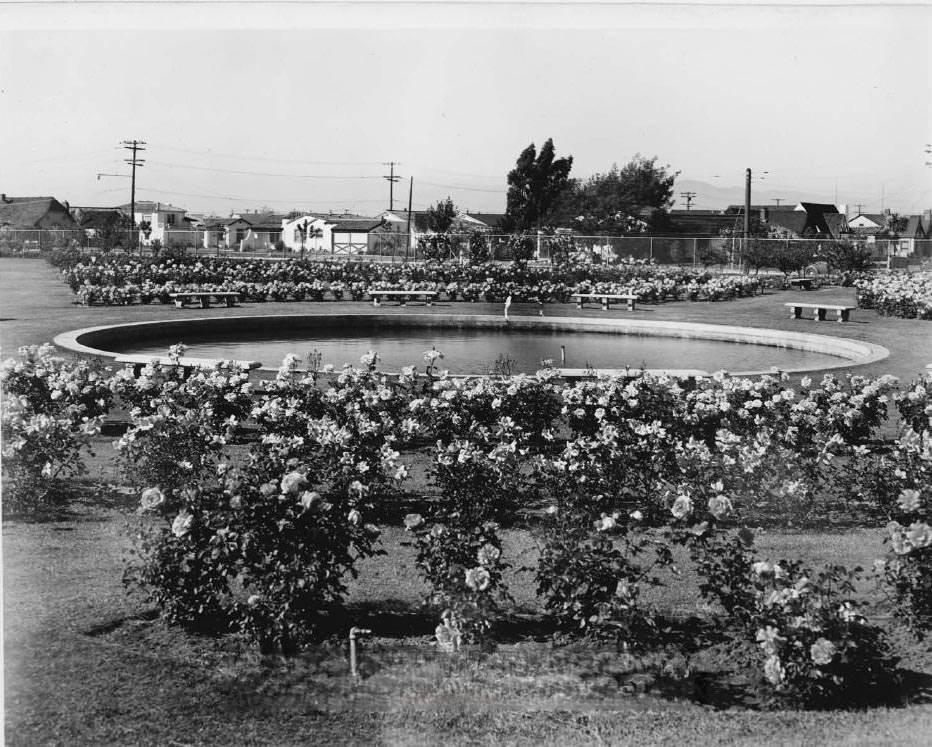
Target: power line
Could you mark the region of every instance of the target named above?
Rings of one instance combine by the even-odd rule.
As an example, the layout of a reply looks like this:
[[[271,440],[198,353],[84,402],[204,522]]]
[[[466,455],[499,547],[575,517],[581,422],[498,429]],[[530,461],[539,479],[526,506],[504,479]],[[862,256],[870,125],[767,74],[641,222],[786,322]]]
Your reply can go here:
[[[377,175],[349,176],[297,174],[277,173],[227,169],[212,167],[205,167],[182,164],[177,164],[158,161],[149,161],[150,165],[160,166],[210,172],[256,176],[290,178],[315,179],[354,180],[377,179],[382,178]]]
[[[473,187],[469,187],[461,185],[456,185],[437,183],[426,181],[420,181],[419,184],[451,189],[499,194],[502,194],[507,190],[503,189],[493,189]]]
[[[156,144],[160,150],[166,150],[198,155],[206,155],[210,157],[230,158],[235,160],[256,161],[262,161],[278,163],[313,165],[326,165],[337,166],[382,165],[382,162],[368,161],[338,161],[306,160],[291,158],[278,158],[263,156],[218,153],[208,149],[195,150]]]

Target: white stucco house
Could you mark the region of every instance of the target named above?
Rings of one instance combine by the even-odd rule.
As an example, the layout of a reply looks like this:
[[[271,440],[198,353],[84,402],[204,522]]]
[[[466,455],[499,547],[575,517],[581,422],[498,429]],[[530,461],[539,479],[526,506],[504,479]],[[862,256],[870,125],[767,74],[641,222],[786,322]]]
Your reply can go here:
[[[141,226],[139,240],[144,245],[150,245],[155,239],[167,245],[171,239],[171,234],[175,232],[191,232],[191,225],[185,220],[186,212],[184,208],[176,207],[166,203],[147,201],[136,201],[134,207],[135,211],[133,217],[136,225]],[[125,215],[129,215],[132,206],[128,203],[118,207]]]

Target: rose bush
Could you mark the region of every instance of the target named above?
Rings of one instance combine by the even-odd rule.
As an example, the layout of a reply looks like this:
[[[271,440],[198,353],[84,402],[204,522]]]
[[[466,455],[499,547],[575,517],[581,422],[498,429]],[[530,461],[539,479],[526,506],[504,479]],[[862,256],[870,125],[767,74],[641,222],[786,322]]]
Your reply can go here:
[[[83,360],[69,361],[55,354],[52,345],[20,347],[18,359],[7,359],[0,367],[0,383],[3,389],[0,424],[2,436],[2,464],[4,476],[3,513],[32,512],[48,506],[64,489],[64,478],[85,474],[84,455],[91,453],[91,438],[99,433],[104,416],[113,403],[107,375],[100,367]]]

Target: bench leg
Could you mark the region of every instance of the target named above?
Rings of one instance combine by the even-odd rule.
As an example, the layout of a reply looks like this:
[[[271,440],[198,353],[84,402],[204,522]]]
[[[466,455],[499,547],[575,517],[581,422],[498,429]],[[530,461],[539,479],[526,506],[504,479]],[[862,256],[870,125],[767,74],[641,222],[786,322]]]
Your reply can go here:
[[[824,321],[826,318],[826,309],[822,308],[817,308],[814,316],[814,320],[819,321]]]
[[[839,309],[838,312],[838,316],[837,321],[840,323],[849,321],[849,310],[845,309]]]
[[[378,297],[373,297],[372,302],[374,307],[378,307],[380,306],[380,302]]]
[[[801,319],[802,308],[794,306],[795,307],[791,307],[791,311],[790,316],[791,319]]]
[[[610,307],[609,299],[605,298],[604,297],[601,301],[602,308],[604,311],[608,311]]]
[[[632,299],[628,299],[627,302],[627,308],[629,312],[634,312],[635,310],[635,301]]]
[[[235,303],[235,298],[231,296],[226,296],[225,299],[227,308],[228,307],[234,307]]]
[[[210,306],[210,300],[209,296],[201,296],[199,299],[202,308],[207,310]]]
[[[577,302],[576,307],[579,309],[583,309],[583,306],[584,304],[582,299],[581,299]]]

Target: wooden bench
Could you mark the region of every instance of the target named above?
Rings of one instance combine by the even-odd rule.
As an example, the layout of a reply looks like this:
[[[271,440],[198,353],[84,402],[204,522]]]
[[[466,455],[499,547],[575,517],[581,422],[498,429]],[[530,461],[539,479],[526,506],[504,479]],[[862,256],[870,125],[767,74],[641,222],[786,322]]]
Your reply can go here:
[[[152,363],[162,366],[180,366],[187,375],[193,370],[198,368],[213,367],[220,359],[206,359],[182,357],[177,359],[177,363],[167,356],[149,355],[125,354],[116,356],[116,363],[133,365],[134,376],[138,376],[143,368]],[[261,362],[255,361],[233,360],[224,362],[232,363],[249,371],[262,367]]]
[[[369,294],[372,299],[374,308],[380,306],[382,300],[387,300],[391,298],[397,298],[401,306],[405,306],[409,298],[424,298],[426,305],[430,306],[437,295],[437,291],[425,290],[414,290],[410,291],[392,290],[370,290]]]
[[[849,321],[849,313],[857,307],[853,306],[818,303],[792,302],[788,302],[783,305],[791,309],[791,318],[796,319],[802,318],[802,309],[805,308],[813,309],[814,315],[812,320],[819,321],[824,321],[828,310],[836,312],[838,322],[845,322]]]
[[[571,297],[577,299],[577,308],[582,309],[587,300],[600,300],[603,309],[608,310],[612,302],[625,300],[628,311],[634,311],[637,299],[637,295],[625,294],[597,293],[575,293]]]
[[[239,299],[240,294],[237,292],[215,291],[188,291],[186,292],[180,292],[168,293],[169,297],[173,299],[177,308],[184,308],[190,302],[199,301],[202,308],[206,309],[210,307],[210,302],[212,298],[225,301],[227,307],[233,307]]]

